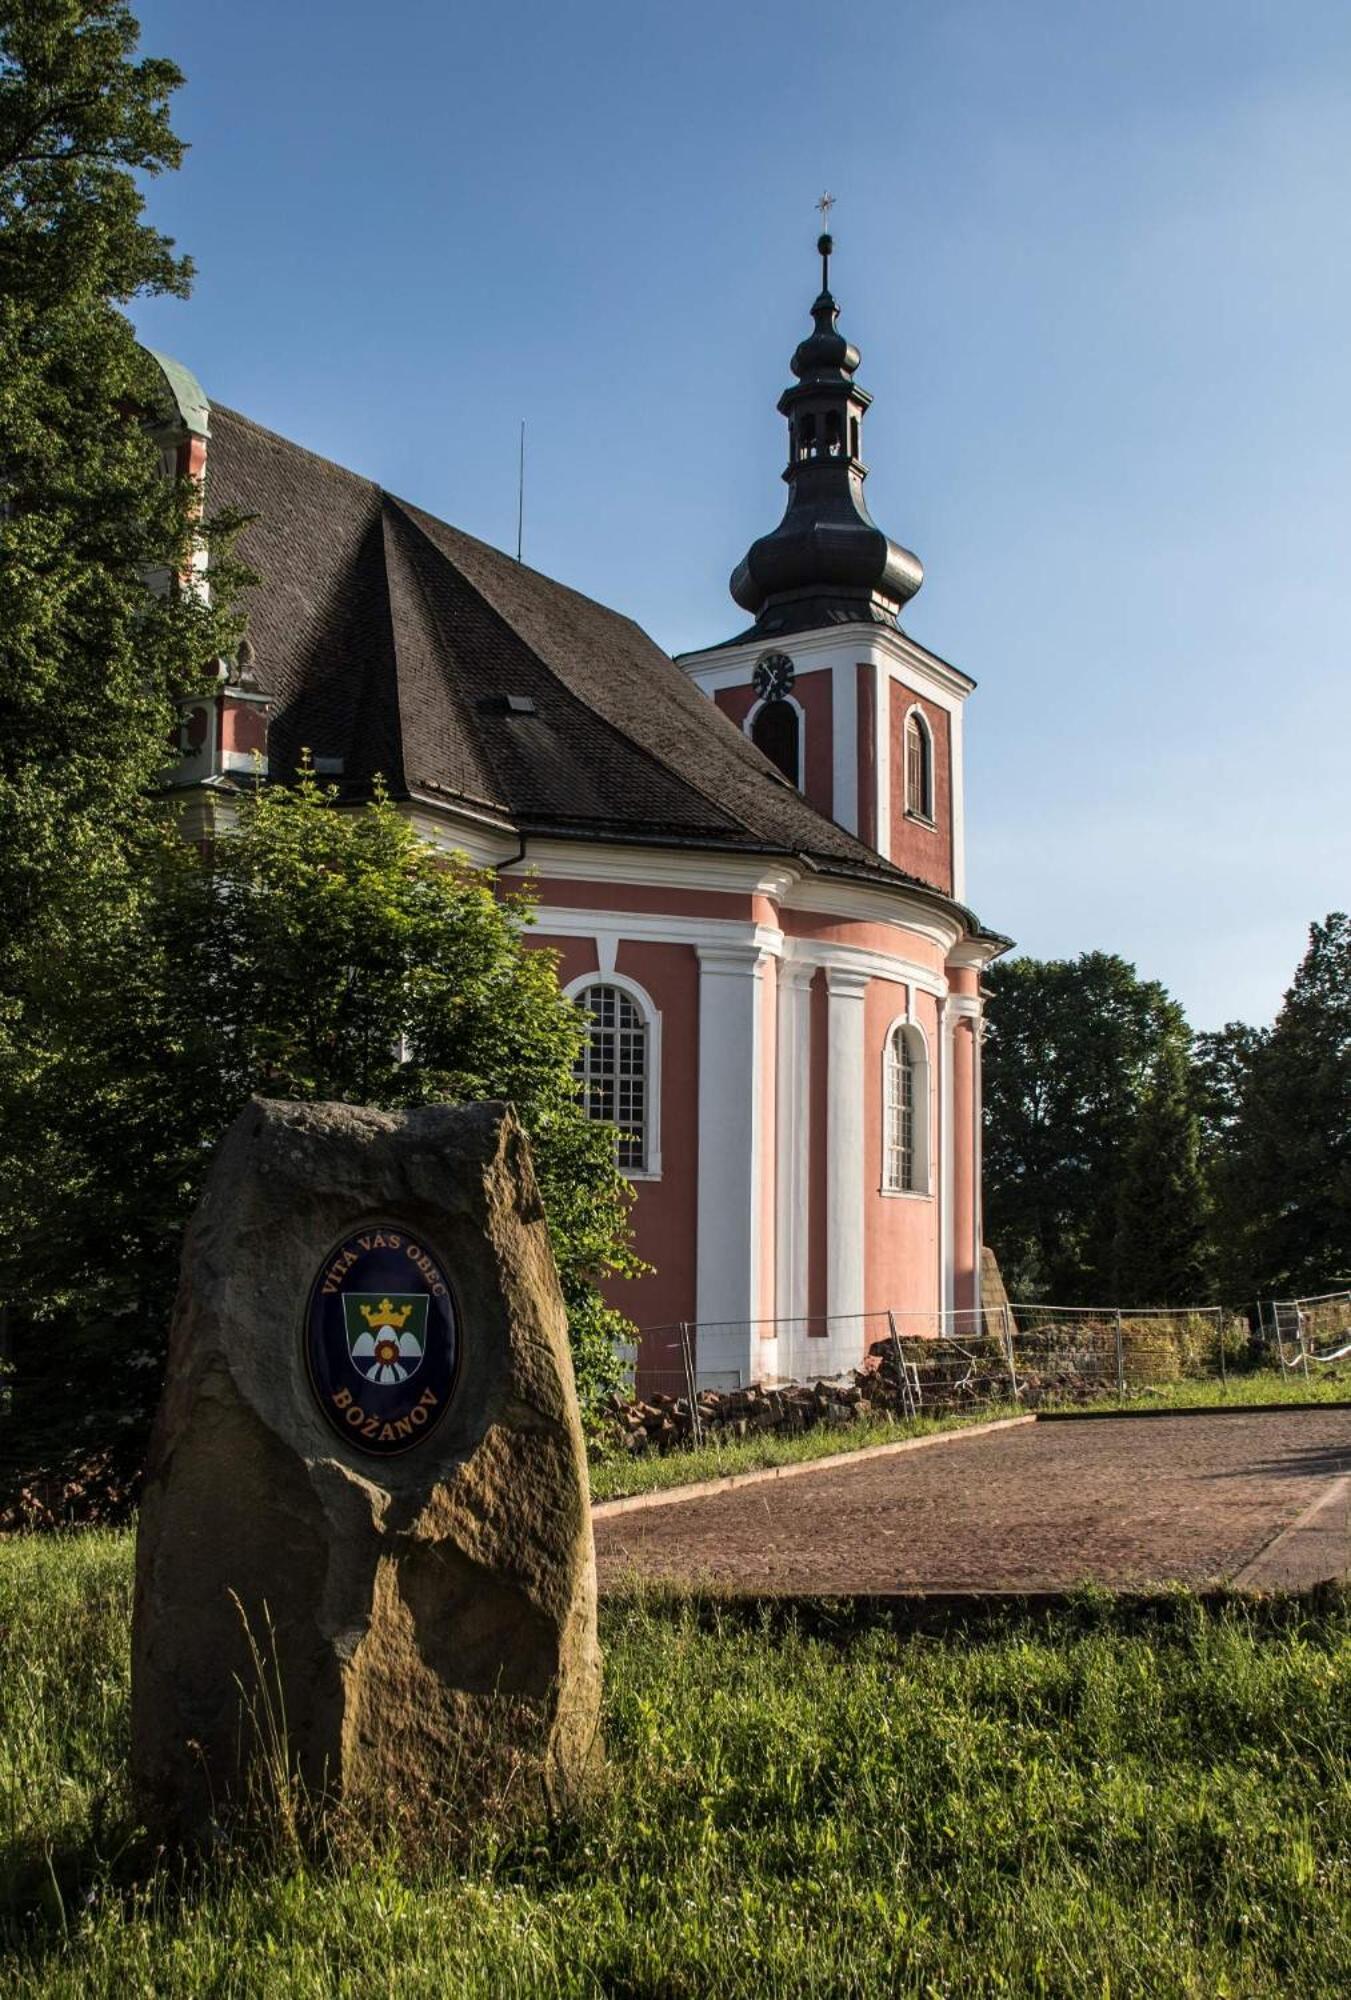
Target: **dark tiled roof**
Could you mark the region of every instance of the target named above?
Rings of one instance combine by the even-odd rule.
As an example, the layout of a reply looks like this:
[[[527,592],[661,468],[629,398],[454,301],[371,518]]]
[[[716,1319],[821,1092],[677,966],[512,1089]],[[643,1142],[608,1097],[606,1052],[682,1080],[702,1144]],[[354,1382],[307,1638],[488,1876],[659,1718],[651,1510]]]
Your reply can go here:
[[[342,758],[344,788],[358,795],[382,774],[395,795],[422,794],[494,813],[522,832],[807,857],[823,871],[903,884],[913,881],[814,809],[636,624],[225,408],[213,405],[207,473],[208,508],[252,516],[238,551],[262,579],[247,600],[258,681],[273,700],[271,756],[274,773],[292,769],[304,747],[317,759]],[[534,712],[510,712],[507,696],[527,697]]]

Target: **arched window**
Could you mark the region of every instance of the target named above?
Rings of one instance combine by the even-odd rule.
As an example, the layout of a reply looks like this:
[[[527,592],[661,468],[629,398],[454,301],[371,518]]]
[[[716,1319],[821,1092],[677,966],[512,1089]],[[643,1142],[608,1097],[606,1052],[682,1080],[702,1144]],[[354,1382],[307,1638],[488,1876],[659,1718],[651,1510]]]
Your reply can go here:
[[[799,786],[801,771],[801,729],[799,711],[794,703],[781,698],[763,702],[751,718],[750,733],[753,742],[793,785]]]
[[[933,755],[932,738],[927,721],[918,709],[912,708],[907,716],[905,726],[905,810],[909,815],[933,822]]]
[[[889,1032],[883,1052],[883,1191],[890,1193],[927,1193],[929,1189],[929,1065],[922,1032],[914,1024],[898,1023]]]
[[[577,1005],[591,1017],[590,1029],[574,1071],[588,1118],[613,1124],[617,1129],[616,1151],[619,1167],[640,1174],[649,1169],[649,1025],[633,996],[617,985],[596,981],[571,994]]]

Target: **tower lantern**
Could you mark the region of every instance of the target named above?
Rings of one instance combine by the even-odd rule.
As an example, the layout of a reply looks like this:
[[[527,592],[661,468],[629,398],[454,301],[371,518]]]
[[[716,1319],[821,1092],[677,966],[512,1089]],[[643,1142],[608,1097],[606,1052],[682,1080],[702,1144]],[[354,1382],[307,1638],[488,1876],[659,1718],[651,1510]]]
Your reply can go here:
[[[886,536],[871,519],[862,493],[867,471],[862,455],[863,420],[872,398],[854,379],[861,354],[838,329],[839,310],[829,285],[833,237],[824,231],[816,244],[822,260],[822,288],[811,309],[814,330],[797,347],[790,364],[795,380],[776,405],[788,423],[788,505],[779,527],[753,544],[729,582],[734,601],[753,614],[764,633],[785,633],[849,620],[895,625],[902,607],[919,589],[924,573],[918,557]],[[834,198],[824,195],[818,205],[826,215]]]

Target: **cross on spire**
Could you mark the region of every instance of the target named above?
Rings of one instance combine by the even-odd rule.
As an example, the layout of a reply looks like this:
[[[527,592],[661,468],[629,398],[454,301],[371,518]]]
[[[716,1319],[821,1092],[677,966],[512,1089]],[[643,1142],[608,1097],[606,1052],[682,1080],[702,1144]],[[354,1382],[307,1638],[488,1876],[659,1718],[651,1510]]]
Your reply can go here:
[[[835,206],[835,197],[828,192],[823,192],[815,205],[821,216],[822,224],[822,232],[818,239],[818,249],[822,258],[822,294],[829,292],[829,259],[833,246],[833,239],[829,232],[830,211]]]

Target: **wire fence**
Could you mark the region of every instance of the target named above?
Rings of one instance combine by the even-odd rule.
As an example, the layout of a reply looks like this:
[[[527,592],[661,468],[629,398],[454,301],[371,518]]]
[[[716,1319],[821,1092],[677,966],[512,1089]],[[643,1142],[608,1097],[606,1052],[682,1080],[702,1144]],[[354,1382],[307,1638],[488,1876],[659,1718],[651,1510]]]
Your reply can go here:
[[[1274,1358],[1283,1374],[1314,1371],[1351,1356],[1351,1291],[1261,1305],[1252,1316],[1211,1305],[1149,1309],[1003,1303],[973,1310],[874,1313],[729,1322],[683,1322],[644,1330],[640,1346],[623,1351],[626,1387],[613,1406],[622,1434],[634,1451],[697,1445],[710,1435],[744,1437],[765,1429],[792,1431],[823,1423],[845,1427],[876,1417],[914,1417],[1013,1405],[1026,1408],[1089,1402],[1183,1381],[1226,1383],[1231,1372]]]
[[[1263,1341],[1274,1353],[1282,1376],[1298,1373],[1309,1379],[1320,1370],[1351,1358],[1351,1289],[1281,1301],[1264,1301],[1259,1308],[1259,1330]]]

